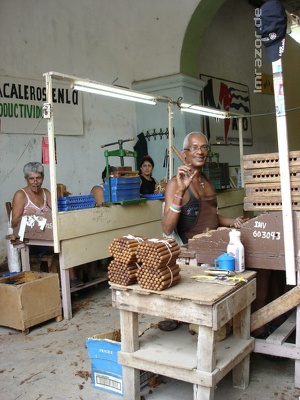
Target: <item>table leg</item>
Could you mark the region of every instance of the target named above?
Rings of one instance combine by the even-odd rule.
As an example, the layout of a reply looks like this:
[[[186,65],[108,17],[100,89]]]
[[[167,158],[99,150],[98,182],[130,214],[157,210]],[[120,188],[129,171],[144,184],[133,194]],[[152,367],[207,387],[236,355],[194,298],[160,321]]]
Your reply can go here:
[[[250,318],[251,306],[249,305],[239,313],[233,318],[233,336],[239,338],[248,340],[250,337]],[[235,367],[234,367],[232,371],[233,381],[233,386],[236,388],[245,389],[249,386],[250,366],[250,355],[248,355]]]
[[[120,310],[120,317],[121,339],[121,347],[123,352],[131,353],[139,349],[138,317],[138,313]],[[140,370],[129,367],[123,366],[122,368],[123,372],[124,398],[126,400],[140,400]]]
[[[296,350],[299,350],[300,344],[300,305],[298,305],[296,309],[296,342],[295,344]],[[300,362],[299,360],[295,360],[295,386],[296,388],[300,388]]]
[[[72,318],[72,310],[71,297],[70,286],[69,271],[68,269],[64,269],[64,259],[63,254],[61,251],[59,254],[60,276],[61,280],[62,302],[63,313],[64,319],[68,319],[68,320]]]
[[[30,271],[30,264],[29,247],[25,245],[20,249],[21,257],[22,271]]]
[[[210,327],[203,326],[199,326],[198,340],[197,347],[197,370],[211,372],[215,369],[216,365],[216,332]],[[195,384],[193,385],[194,393],[194,400],[214,400],[214,392],[215,388],[211,387],[207,387]]]

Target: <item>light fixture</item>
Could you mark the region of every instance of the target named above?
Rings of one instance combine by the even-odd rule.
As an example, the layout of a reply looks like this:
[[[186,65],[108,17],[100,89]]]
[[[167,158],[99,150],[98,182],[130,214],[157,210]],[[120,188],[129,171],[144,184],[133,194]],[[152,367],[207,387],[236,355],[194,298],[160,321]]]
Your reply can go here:
[[[193,104],[185,103],[179,103],[179,106],[182,112],[194,113],[196,114],[213,117],[217,118],[224,119],[229,117],[229,113],[225,111],[215,109],[208,107]]]
[[[72,86],[74,90],[82,91],[101,95],[132,101],[153,105],[157,104],[156,103],[156,98],[148,94],[128,89],[122,88],[116,86],[108,85],[92,81],[77,80],[72,81]]]

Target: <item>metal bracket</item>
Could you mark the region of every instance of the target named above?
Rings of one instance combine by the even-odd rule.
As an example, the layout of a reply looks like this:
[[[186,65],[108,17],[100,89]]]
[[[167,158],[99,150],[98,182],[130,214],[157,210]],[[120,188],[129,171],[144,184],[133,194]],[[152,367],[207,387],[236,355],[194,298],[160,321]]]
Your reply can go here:
[[[46,119],[50,119],[51,117],[51,110],[52,112],[51,104],[49,103],[44,103],[43,108],[42,106],[43,114],[43,118]]]

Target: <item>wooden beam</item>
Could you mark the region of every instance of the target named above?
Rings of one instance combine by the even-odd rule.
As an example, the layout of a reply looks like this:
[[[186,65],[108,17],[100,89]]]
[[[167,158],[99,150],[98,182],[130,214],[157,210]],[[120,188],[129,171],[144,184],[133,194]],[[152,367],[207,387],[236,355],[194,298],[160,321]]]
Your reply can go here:
[[[251,326],[250,331],[252,332],[257,329],[261,327],[275,318],[281,315],[297,306],[300,302],[300,287],[297,286],[291,290],[275,300],[268,304],[251,315]]]

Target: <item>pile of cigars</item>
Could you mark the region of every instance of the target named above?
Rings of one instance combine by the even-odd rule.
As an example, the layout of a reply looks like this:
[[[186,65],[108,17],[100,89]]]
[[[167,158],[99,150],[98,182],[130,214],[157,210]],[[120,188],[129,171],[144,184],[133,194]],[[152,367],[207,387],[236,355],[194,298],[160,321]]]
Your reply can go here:
[[[136,237],[130,235],[113,239],[109,247],[110,254],[113,258],[108,267],[108,277],[110,282],[125,286],[138,283],[142,288],[151,290],[160,291],[167,289],[179,283],[180,279],[180,270],[179,265],[175,263],[181,251],[176,241],[172,238],[150,239],[143,237]]]

